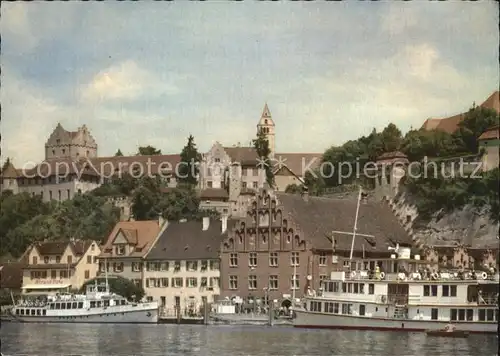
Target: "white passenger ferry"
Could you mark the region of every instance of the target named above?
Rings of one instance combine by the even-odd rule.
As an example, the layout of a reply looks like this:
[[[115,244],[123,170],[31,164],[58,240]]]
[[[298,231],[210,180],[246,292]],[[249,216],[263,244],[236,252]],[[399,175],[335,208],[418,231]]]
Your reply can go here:
[[[295,309],[294,327],[375,330],[416,331],[441,330],[450,323],[454,324],[457,331],[465,331],[473,333],[497,333],[498,319],[499,274],[493,268],[487,272],[462,271],[430,271],[426,261],[421,261],[419,255],[410,256],[410,248],[401,248],[397,245],[388,249],[394,251],[390,259],[383,261],[353,261],[353,247],[351,253],[349,270],[332,272],[329,280],[324,280],[318,291],[309,290],[302,308]],[[361,196],[360,190],[352,241],[353,246],[356,233],[357,218]],[[384,273],[381,268],[386,270],[394,273]]]
[[[426,276],[425,272],[384,274],[383,272],[370,276],[367,271],[331,272],[330,280],[323,281],[322,288],[306,297],[304,308],[296,309],[295,327],[379,330],[412,331],[440,330],[450,323],[456,325],[456,330],[474,333],[497,333],[499,309],[498,305],[499,277],[498,273],[451,272],[432,273]],[[412,264],[406,260],[404,264]]]
[[[22,300],[12,309],[12,313],[15,320],[22,322],[37,323],[53,322],[60,323],[158,323],[158,302],[138,303],[130,303],[124,298],[109,291],[108,283],[99,285],[97,284],[87,286],[85,294],[58,294],[54,295],[40,296],[34,300]]]

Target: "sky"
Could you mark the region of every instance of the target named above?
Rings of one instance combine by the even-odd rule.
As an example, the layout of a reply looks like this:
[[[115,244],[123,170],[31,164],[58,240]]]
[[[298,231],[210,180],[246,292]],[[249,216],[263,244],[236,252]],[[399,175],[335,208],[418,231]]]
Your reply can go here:
[[[86,123],[97,142],[100,157],[112,155],[119,149],[125,154],[135,154],[139,146],[153,145],[166,153],[180,153],[189,135],[193,135],[200,151],[206,152],[216,140],[229,147],[235,144],[247,145],[255,137],[256,125],[267,101],[276,126],[276,151],[281,152],[322,152],[329,147],[370,133],[373,128],[381,130],[392,121],[403,131],[420,127],[427,117],[444,117],[465,111],[475,102],[481,104],[499,85],[498,52],[498,9],[494,1],[404,2],[258,2],[254,1],[234,2],[144,2],[6,2],[1,7],[1,116],[2,160],[9,156],[17,167],[25,162],[44,160],[44,144],[59,121],[69,132]]]

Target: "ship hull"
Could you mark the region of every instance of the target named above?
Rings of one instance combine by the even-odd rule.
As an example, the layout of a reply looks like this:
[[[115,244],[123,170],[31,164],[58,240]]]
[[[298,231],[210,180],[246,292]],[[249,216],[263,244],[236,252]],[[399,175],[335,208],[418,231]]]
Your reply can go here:
[[[150,309],[146,309],[126,311],[112,312],[114,311],[89,314],[77,314],[61,316],[56,315],[52,316],[48,315],[44,316],[25,316],[15,315],[14,317],[16,321],[24,323],[97,323],[104,324],[109,323],[116,324],[123,323],[127,324],[136,323],[141,323],[154,324],[158,323],[158,308],[152,308]]]
[[[430,330],[438,330],[442,329],[451,322],[446,321],[411,320],[403,319],[376,318],[368,317],[345,315],[334,315],[330,314],[314,313],[302,310],[295,310],[296,318],[293,323],[294,327],[301,328],[351,329],[354,330],[371,330],[394,331],[417,332],[426,332]],[[458,322],[453,321],[457,331],[464,331],[472,333],[489,334],[497,333],[498,326],[497,322]]]

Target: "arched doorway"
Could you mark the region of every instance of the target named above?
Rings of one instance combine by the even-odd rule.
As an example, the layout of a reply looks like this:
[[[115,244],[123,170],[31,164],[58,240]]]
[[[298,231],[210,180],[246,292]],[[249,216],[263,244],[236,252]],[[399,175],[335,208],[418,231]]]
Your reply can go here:
[[[284,299],[281,304],[281,308],[282,307],[287,309],[290,308],[292,304],[291,300],[287,299]]]

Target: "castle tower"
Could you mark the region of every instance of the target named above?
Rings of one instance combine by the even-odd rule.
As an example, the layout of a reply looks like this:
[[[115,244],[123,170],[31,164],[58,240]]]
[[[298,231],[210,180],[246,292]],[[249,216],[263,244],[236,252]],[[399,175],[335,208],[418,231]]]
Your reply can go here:
[[[257,126],[257,131],[258,133],[261,129],[264,133],[269,143],[270,152],[270,156],[273,157],[275,153],[275,124],[272,119],[270,111],[266,102],[261,117]]]
[[[60,123],[58,123],[45,145],[45,159],[51,159],[68,158],[77,159],[81,157],[93,158],[97,157],[97,144],[85,124],[73,132],[65,130]]]

